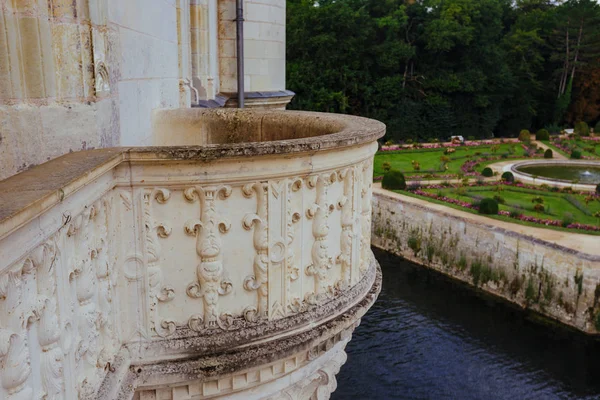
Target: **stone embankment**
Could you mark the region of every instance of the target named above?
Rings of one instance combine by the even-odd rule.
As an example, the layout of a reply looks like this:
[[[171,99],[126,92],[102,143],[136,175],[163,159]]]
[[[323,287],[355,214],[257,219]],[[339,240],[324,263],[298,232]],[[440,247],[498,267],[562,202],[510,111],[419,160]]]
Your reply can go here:
[[[596,236],[529,227],[506,222],[493,220],[381,189],[377,187],[373,192],[372,245],[459,280],[525,309],[536,313],[588,334],[598,334],[600,326],[600,238]]]

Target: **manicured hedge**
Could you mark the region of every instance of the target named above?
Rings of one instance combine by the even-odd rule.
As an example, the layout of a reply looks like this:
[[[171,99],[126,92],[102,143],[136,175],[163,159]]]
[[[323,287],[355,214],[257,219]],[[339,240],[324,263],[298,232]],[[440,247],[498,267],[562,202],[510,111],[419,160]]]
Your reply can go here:
[[[550,149],[546,149],[546,151],[544,153],[544,158],[547,159],[552,159],[553,157],[553,151]]]
[[[549,140],[549,134],[548,130],[544,129],[540,129],[536,134],[536,140]]]
[[[492,177],[494,174],[492,169],[488,167],[487,167],[483,169],[482,174],[485,177]]]
[[[515,179],[513,173],[509,171],[507,171],[503,173],[501,177],[502,180],[509,183],[513,183]]]
[[[529,131],[525,129],[520,131],[518,139],[522,142],[526,142],[530,141],[531,137],[531,135]]]
[[[485,198],[483,199],[482,199],[479,205],[479,213],[483,214],[492,215],[498,214],[499,209],[498,202],[495,200],[491,198]]]
[[[389,190],[405,190],[407,185],[406,186],[406,181],[403,173],[398,170],[392,169],[385,174],[382,180],[382,188]]]

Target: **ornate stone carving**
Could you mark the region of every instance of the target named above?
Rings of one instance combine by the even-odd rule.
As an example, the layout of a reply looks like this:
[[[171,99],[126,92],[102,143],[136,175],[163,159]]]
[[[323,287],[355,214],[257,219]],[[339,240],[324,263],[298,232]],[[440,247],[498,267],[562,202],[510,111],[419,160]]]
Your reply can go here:
[[[231,195],[231,188],[227,186],[213,186],[199,187],[195,186],[185,190],[184,195],[186,200],[192,203],[199,199],[201,214],[201,219],[193,219],[186,222],[185,227],[186,234],[196,237],[196,251],[201,260],[196,269],[197,280],[188,285],[186,292],[191,298],[203,298],[204,310],[204,316],[194,315],[187,324],[192,328],[202,325],[209,329],[219,327],[227,330],[227,325],[222,320],[219,310],[218,300],[220,295],[225,295],[231,292],[233,283],[224,277],[224,271],[221,250],[222,245],[220,235],[228,232],[230,228],[230,223],[219,217],[216,210],[216,196],[224,200]]]
[[[336,257],[336,262],[341,264],[342,272],[341,278],[337,283],[338,289],[343,290],[351,285],[352,254],[352,245],[354,234],[353,227],[354,229],[354,211],[353,168],[348,168],[343,170],[339,173],[339,177],[342,181],[344,186],[343,191],[343,195],[338,202],[338,208],[341,209],[341,221],[342,231],[340,241],[340,247],[341,253]]]
[[[255,192],[257,197],[257,209],[256,213],[250,213],[245,216],[242,222],[243,227],[248,230],[254,228],[254,234],[253,241],[256,252],[253,264],[254,274],[245,278],[244,283],[245,290],[256,290],[258,297],[258,305],[257,310],[259,318],[268,318],[268,269],[269,265],[268,242],[268,226],[267,222],[268,214],[268,204],[267,200],[268,190],[268,183],[257,182],[243,186],[242,191],[245,197],[251,197]],[[284,254],[285,249],[280,249],[281,254]]]
[[[98,213],[96,207],[90,207],[75,218],[68,231],[68,236],[73,237],[74,247],[74,253],[71,259],[72,272],[70,277],[75,283],[75,289],[78,306],[76,310],[77,325],[78,329],[75,346],[75,359],[77,366],[79,396],[91,395],[92,388],[90,382],[95,374],[99,351],[98,345],[99,333],[97,326],[99,318],[99,312],[93,298],[97,290],[97,280],[94,264],[98,254],[93,245],[93,239],[94,235],[92,222]]]
[[[38,334],[38,341],[42,351],[40,367],[42,386],[44,391],[43,398],[50,400],[64,398],[63,364],[64,360],[63,352],[60,346],[61,331],[56,300],[56,291],[57,287],[55,275],[57,267],[58,248],[55,242],[56,238],[52,238],[44,244],[38,247],[27,260],[35,268],[38,294],[38,304],[37,308],[39,317]]]
[[[8,396],[7,400],[33,399],[33,391],[28,382],[31,371],[28,344],[27,346],[26,323],[23,319],[25,315],[25,310],[27,306],[27,302],[23,295],[22,269],[8,271],[0,276],[0,320],[2,324],[0,328],[0,381]]]
[[[369,266],[371,227],[371,206],[372,174],[372,160],[369,160],[358,166],[359,170],[358,172],[361,176],[361,230],[360,253],[360,272],[362,276]]]
[[[301,178],[290,179],[287,188],[286,221],[287,227],[287,256],[285,262],[285,270],[286,276],[285,280],[286,304],[287,313],[297,313],[300,309],[298,306],[301,302],[300,298],[293,299],[291,293],[291,283],[297,280],[300,276],[299,269],[296,265],[296,257],[293,246],[295,235],[295,225],[300,222],[302,217],[300,213],[293,210],[292,203],[292,197],[293,193],[298,192],[302,189],[303,183]]]
[[[160,204],[165,204],[170,199],[171,193],[168,189],[161,188],[145,190],[143,194],[143,208],[145,240],[146,247],[148,280],[149,291],[150,323],[151,328],[159,337],[167,337],[171,335],[175,332],[176,326],[175,322],[171,320],[163,320],[159,321],[158,308],[158,301],[164,302],[172,300],[175,295],[174,289],[169,286],[162,286],[163,282],[163,272],[160,264],[161,248],[158,237],[165,238],[170,235],[171,229],[166,224],[157,222],[153,215],[152,209],[154,200]]]
[[[308,187],[316,187],[316,198],[315,202],[306,212],[307,218],[313,219],[312,230],[314,241],[311,252],[312,260],[312,264],[306,268],[306,275],[315,277],[315,290],[313,294],[308,296],[306,300],[310,303],[314,303],[319,301],[324,297],[333,294],[333,287],[329,284],[328,277],[328,270],[332,268],[333,260],[329,253],[328,239],[329,229],[328,219],[335,206],[328,202],[328,188],[337,178],[335,173],[312,176],[307,179]]]

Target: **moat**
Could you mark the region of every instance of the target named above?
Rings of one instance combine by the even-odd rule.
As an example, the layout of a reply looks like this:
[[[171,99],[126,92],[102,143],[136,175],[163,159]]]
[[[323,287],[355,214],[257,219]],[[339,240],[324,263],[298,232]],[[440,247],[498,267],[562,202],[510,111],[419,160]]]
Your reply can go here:
[[[462,285],[396,257],[374,250],[382,268],[384,279],[382,291],[377,302],[362,320],[347,348],[348,360],[338,375],[338,388],[331,398],[340,400],[369,399],[595,399],[600,398],[600,343],[589,340],[581,334],[559,330],[533,322],[522,312],[504,304],[479,297],[471,290]]]

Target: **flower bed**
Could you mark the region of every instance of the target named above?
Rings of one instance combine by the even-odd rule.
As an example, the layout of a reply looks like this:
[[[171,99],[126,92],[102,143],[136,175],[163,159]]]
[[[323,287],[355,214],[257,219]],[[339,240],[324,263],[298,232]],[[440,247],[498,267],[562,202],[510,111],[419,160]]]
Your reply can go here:
[[[416,195],[432,199],[472,210],[478,210],[477,206],[471,203],[445,196],[440,196],[437,194],[425,191],[428,189],[446,189],[452,187],[458,187],[458,185],[430,185],[408,191]],[[515,214],[505,210],[499,210],[498,215],[515,219],[521,221],[547,226],[552,226],[559,227],[563,226],[561,220],[541,218],[519,214]],[[503,185],[531,189],[541,191],[539,186],[529,185],[521,183],[508,183],[497,181],[495,182],[486,182],[482,184],[475,184],[463,185],[468,187],[479,186],[492,186]],[[565,228],[576,230],[600,232],[600,227],[592,225],[577,223],[571,223]],[[563,192],[584,195],[590,195],[586,192],[576,192],[568,189]],[[592,195],[595,197],[600,197],[597,195]]]
[[[401,145],[397,144],[385,146],[386,145],[382,146],[380,151],[388,151],[411,150],[422,148],[423,149],[431,149],[448,148],[465,146],[470,147],[487,146],[496,144],[519,143],[519,139],[503,139],[499,140],[492,140],[470,141],[466,141],[460,144],[448,142],[440,143],[427,143],[412,145],[414,144],[407,144]]]

